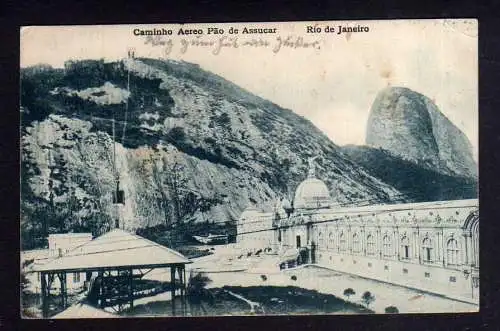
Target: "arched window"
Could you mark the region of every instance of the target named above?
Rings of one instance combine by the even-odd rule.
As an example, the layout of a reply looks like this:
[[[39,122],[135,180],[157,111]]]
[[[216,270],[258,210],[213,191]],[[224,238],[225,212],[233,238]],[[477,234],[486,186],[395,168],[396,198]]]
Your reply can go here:
[[[424,238],[422,242],[423,260],[425,262],[431,262],[432,260],[432,256],[433,250],[432,243],[431,239],[427,238]]]
[[[480,263],[479,254],[479,221],[476,221],[473,227],[472,232],[473,252],[473,260],[472,265],[476,267],[479,267],[479,261]]]
[[[389,235],[385,235],[383,238],[383,256],[388,257],[393,256],[392,247],[391,239]]]
[[[353,235],[352,242],[352,246],[353,252],[359,253],[361,250],[360,238],[357,233],[354,233]]]
[[[347,249],[347,245],[346,238],[343,232],[340,235],[339,241],[340,245],[340,251],[346,251]]]
[[[376,251],[375,246],[375,242],[374,238],[370,233],[367,237],[366,250],[367,248],[367,255],[375,255]]]
[[[405,259],[409,259],[410,257],[410,249],[409,240],[407,236],[406,235],[402,237],[401,242],[401,255],[400,253],[401,258]]]
[[[334,244],[334,235],[331,231],[329,234],[328,243],[329,248],[332,249],[335,247]]]
[[[323,249],[325,248],[324,245],[324,237],[321,231],[320,233],[319,231],[318,236],[318,243],[319,249]]]
[[[458,260],[459,252],[457,240],[453,238],[452,238],[448,240],[447,245],[447,264],[450,265],[458,265]]]
[[[477,209],[469,215],[465,221],[463,228],[466,232],[465,231],[466,239],[465,254],[467,261],[467,263],[474,267],[479,267],[479,217]]]

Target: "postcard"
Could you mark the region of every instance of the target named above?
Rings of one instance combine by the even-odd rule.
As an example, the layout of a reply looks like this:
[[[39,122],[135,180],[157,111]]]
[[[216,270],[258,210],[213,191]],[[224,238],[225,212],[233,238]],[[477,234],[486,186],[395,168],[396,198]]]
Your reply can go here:
[[[183,317],[245,315],[448,313],[479,311],[478,94],[478,22],[473,19],[434,19],[430,20],[387,20],[61,26],[24,26],[20,31],[21,238],[21,317],[26,318]]]

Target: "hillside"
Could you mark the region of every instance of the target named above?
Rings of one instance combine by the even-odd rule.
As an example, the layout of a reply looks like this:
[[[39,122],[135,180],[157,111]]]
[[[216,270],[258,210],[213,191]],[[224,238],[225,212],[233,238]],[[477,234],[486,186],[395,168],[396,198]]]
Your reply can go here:
[[[42,65],[21,70],[22,168],[22,234],[27,246],[37,245],[36,240],[48,232],[91,231],[96,234],[103,232],[116,212],[121,213],[125,228],[136,229],[162,224],[169,226],[193,222],[222,223],[234,221],[250,203],[270,209],[278,197],[292,194],[297,186],[306,176],[307,157],[317,156],[317,173],[327,184],[336,203],[349,204],[406,200],[399,191],[368,174],[343,155],[338,147],[307,120],[286,109],[253,95],[230,82],[191,63],[145,59],[137,59],[110,63],[97,60],[68,62],[62,70]],[[126,203],[119,211],[113,210],[111,202],[115,175],[120,178],[120,187],[125,191]],[[116,126],[115,143],[117,175],[113,171],[113,114]]]
[[[377,149],[365,146],[357,146],[350,145],[342,147],[343,152],[355,162],[365,168],[369,173],[394,187],[407,195],[417,202],[466,199],[477,198],[478,192],[477,181],[470,178],[445,175],[438,172],[424,168],[410,161],[405,160],[382,149]]]

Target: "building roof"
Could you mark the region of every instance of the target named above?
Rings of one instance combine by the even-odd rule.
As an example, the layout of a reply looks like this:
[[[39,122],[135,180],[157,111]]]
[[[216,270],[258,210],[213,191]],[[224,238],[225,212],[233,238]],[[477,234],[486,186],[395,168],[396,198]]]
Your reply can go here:
[[[478,208],[479,204],[478,199],[467,199],[465,200],[458,200],[436,201],[426,202],[389,204],[371,205],[359,206],[337,207],[330,209],[332,213],[338,214],[343,213],[373,212],[380,211],[424,210],[427,209],[435,210],[453,208]]]
[[[75,238],[73,237],[81,238],[79,237],[85,238],[92,237],[92,233],[64,233],[60,234],[49,234],[49,238],[53,237],[57,238],[61,237],[62,238]]]
[[[52,318],[59,319],[86,318],[117,318],[121,316],[119,316],[94,307],[81,302],[69,307]]]
[[[34,249],[36,250],[31,250],[21,251],[21,261],[24,261],[32,259],[36,260],[47,259],[49,256],[49,250],[47,249]]]
[[[120,229],[113,229],[105,234],[75,248],[70,251],[63,256],[49,261],[45,264],[36,267],[33,271],[89,271],[102,269],[121,268],[142,268],[167,266],[177,264],[186,264],[192,262],[178,252],[139,236]]]
[[[283,224],[294,225],[310,222],[324,222],[339,221],[360,224],[366,222],[370,222],[370,224],[399,224],[403,225],[416,222],[421,225],[440,224],[443,226],[465,226],[465,222],[475,213],[477,213],[479,205],[478,199],[470,199],[466,200],[440,201],[429,202],[396,204],[338,207],[327,209],[313,209],[296,211],[290,218],[282,220]]]
[[[245,220],[252,219],[257,218],[255,217],[262,218],[268,216],[272,216],[275,214],[272,212],[270,212],[259,209],[257,207],[253,206],[249,206],[242,212],[240,216],[240,220]]]
[[[300,183],[296,190],[294,200],[294,208],[297,209],[307,208],[308,209],[329,207],[331,200],[330,194],[328,188],[324,182],[316,178],[308,178]]]

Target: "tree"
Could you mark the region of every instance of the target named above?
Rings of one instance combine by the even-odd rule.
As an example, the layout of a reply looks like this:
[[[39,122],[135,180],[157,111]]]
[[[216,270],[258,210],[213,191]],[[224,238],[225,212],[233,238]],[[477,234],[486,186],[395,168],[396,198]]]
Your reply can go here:
[[[157,151],[154,153],[150,154],[138,164],[137,170],[141,178],[146,178],[145,187],[146,194],[152,196],[152,201],[156,202],[157,210],[159,210],[163,216],[165,226],[170,236],[168,246],[175,246],[182,241],[185,235],[186,220],[195,214],[197,210],[204,211],[203,208],[208,209],[205,205],[200,193],[193,190],[188,187],[188,177],[186,173],[185,168],[178,153],[172,153],[166,154],[161,151]]]
[[[397,307],[393,306],[389,306],[385,308],[385,313],[391,314],[395,314],[399,313],[399,311]]]
[[[195,275],[192,270],[189,277],[189,281],[187,287],[186,293],[188,300],[192,303],[197,304],[201,303],[201,301],[207,297],[206,288],[207,285],[213,281],[204,274],[200,272]]]
[[[351,296],[356,294],[354,290],[352,288],[349,288],[345,289],[343,293],[347,298],[349,301],[350,296]]]
[[[186,134],[183,128],[181,127],[174,127],[168,132],[167,137],[168,140],[174,142],[172,143],[180,142],[184,141],[186,138]]]
[[[23,294],[27,293],[31,282],[30,281],[26,275],[26,272],[23,265],[23,269],[21,271],[21,289]]]
[[[170,201],[173,215],[172,224],[175,227],[181,225],[185,216],[189,215],[193,211],[192,209],[196,203],[196,196],[194,193],[187,189],[187,178],[184,171],[184,168],[175,155],[173,157],[167,156],[163,156],[162,162],[161,175],[157,165],[154,166],[155,179],[158,181],[164,192],[164,196]]]
[[[152,172],[151,176],[153,185],[153,188],[157,194],[157,201],[160,208],[163,212],[165,224],[169,228],[172,224],[172,216],[169,191],[165,184],[162,174],[162,170],[159,165],[157,161],[157,156],[151,154],[150,159]]]
[[[372,292],[367,291],[365,292],[364,292],[362,296],[362,300],[368,308],[370,304],[371,303],[374,301],[375,301],[375,297],[370,293]]]

